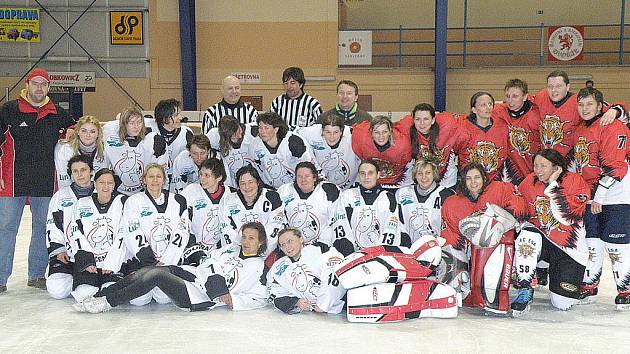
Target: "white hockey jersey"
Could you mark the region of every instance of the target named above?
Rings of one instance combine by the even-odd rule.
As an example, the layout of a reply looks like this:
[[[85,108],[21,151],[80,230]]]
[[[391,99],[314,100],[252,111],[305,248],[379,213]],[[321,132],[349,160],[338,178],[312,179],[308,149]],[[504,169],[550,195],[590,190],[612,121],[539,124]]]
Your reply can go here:
[[[171,177],[169,190],[172,192],[179,193],[188,185],[198,182],[199,178],[199,168],[192,159],[188,150],[184,150],[174,159],[171,171]]]
[[[230,193],[224,196],[223,216],[227,221],[229,225],[229,236],[232,243],[240,244],[240,240],[239,231],[242,225],[249,222],[259,222],[264,225],[267,236],[267,250],[265,255],[268,255],[277,248],[277,233],[285,227],[286,221],[284,214],[284,208],[279,194],[275,191],[262,188],[261,193],[255,203],[250,207],[246,206],[239,192]]]
[[[71,236],[76,225],[73,221],[73,208],[77,201],[77,196],[70,186],[68,186],[58,190],[51,198],[47,214],[46,227],[46,241],[49,257],[54,259],[59,253],[67,252],[71,257]]]
[[[116,195],[108,205],[103,205],[98,202],[96,193],[91,196],[80,198],[73,209],[73,216],[76,226],[72,235],[72,241],[74,246],[71,253],[79,269],[83,269],[89,265],[94,265],[98,268],[102,268],[106,257],[109,251],[112,247],[116,248],[115,241],[122,217],[124,202],[127,197],[123,195]]]
[[[122,194],[131,195],[142,190],[142,176],[145,166],[150,163],[157,163],[162,165],[166,165],[168,161],[168,157],[164,138],[154,133],[148,133],[142,141],[134,141],[131,146],[128,140],[121,142],[117,134],[113,135],[105,136],[105,155],[107,159],[111,164],[116,177],[118,186],[117,191]]]
[[[196,182],[187,186],[181,193],[191,211],[191,234],[195,236],[196,243],[199,244],[206,253],[214,249],[232,243],[228,229],[228,219],[223,216],[224,203],[223,198],[232,192],[223,187],[223,193],[216,199],[210,197],[206,191]]]
[[[336,238],[346,238],[354,245],[355,251],[367,247],[378,245],[388,245],[401,246],[400,226],[398,214],[398,208],[394,194],[378,187],[366,193],[366,199],[362,192],[362,187],[355,187],[342,192],[338,203],[336,212],[331,222],[331,226]]]
[[[209,308],[225,305],[214,295],[222,289],[213,289],[213,285],[218,283],[220,288],[225,284],[231,296],[233,311],[257,309],[266,306],[268,297],[268,292],[263,275],[264,271],[264,259],[259,256],[244,256],[241,251],[241,247],[237,245],[231,245],[221,249],[213,250],[197,267],[189,266],[182,266],[178,267],[194,276],[194,279],[190,278],[186,283],[189,297],[192,304],[207,304]]]
[[[287,135],[281,140],[276,148],[270,150],[262,140],[258,136],[249,146],[249,155],[254,159],[254,165],[260,172],[261,177],[264,183],[278,189],[281,185],[294,181],[295,168],[298,163],[305,161],[313,162],[317,167],[317,163],[310,148],[300,136],[288,131]]]
[[[358,168],[360,161],[352,149],[351,134],[351,127],[345,126],[341,139],[335,147],[329,146],[322,135],[322,127],[320,123],[309,127],[303,127],[296,128],[295,133],[303,137],[310,146],[317,161],[326,180],[336,185],[342,190],[348,189],[355,184],[357,178]]]
[[[107,262],[109,269],[117,272],[130,255],[137,259],[141,266],[160,264],[167,265],[178,265],[189,240],[189,215],[185,199],[180,195],[164,192],[164,204],[158,206],[148,192],[135,194],[127,199],[124,208],[123,226],[127,228],[118,234],[118,238],[123,238],[122,244],[118,239],[116,245],[120,245],[128,251],[121,250],[117,252],[119,254],[117,262],[113,260]]]
[[[181,125],[181,129],[178,130],[173,136],[169,138],[165,135],[165,131],[158,128],[157,133],[164,137],[167,145],[167,153],[168,159],[166,171],[168,176],[172,176],[172,168],[175,160],[180,153],[186,150],[187,142],[192,138],[193,134],[192,130],[188,127],[184,125]]]
[[[257,126],[253,124],[244,124],[243,140],[240,145],[236,147],[232,146],[227,157],[220,153],[219,136],[218,128],[212,128],[206,135],[209,139],[211,143],[211,148],[217,152],[217,156],[223,161],[227,177],[224,183],[228,187],[238,188],[238,182],[236,179],[236,172],[242,167],[246,165],[254,165],[253,160],[249,153],[249,147],[257,134]]]
[[[72,182],[71,177],[68,173],[67,162],[75,155],[72,149],[72,146],[66,142],[61,140],[55,145],[54,155],[56,172],[56,176],[58,189],[71,185]],[[94,155],[93,162],[92,180],[95,173],[101,169],[111,167],[109,162],[104,155],[101,159]]]
[[[416,185],[399,188],[396,193],[396,198],[400,211],[401,233],[409,235],[411,243],[428,234],[439,236],[441,232],[441,208],[446,198],[456,193],[451,189],[438,185],[426,196],[419,195],[416,191]]]
[[[284,209],[287,220],[289,226],[300,229],[307,245],[317,240],[330,246],[334,240],[334,236],[329,224],[330,219],[333,217],[338,199],[340,194],[339,189],[334,184],[326,182],[320,182],[308,196],[298,191],[294,183],[288,183],[280,187],[278,191],[284,205]]]
[[[296,313],[301,311],[295,305],[299,299],[307,299],[313,307],[316,306],[323,311],[329,313],[340,313],[345,302],[341,300],[347,291],[340,284],[334,272],[335,266],[343,261],[343,256],[334,248],[329,248],[324,245],[307,245],[302,249],[300,259],[294,260],[287,256],[278,259],[267,273],[267,283],[270,290],[271,298],[277,308],[287,313]]]

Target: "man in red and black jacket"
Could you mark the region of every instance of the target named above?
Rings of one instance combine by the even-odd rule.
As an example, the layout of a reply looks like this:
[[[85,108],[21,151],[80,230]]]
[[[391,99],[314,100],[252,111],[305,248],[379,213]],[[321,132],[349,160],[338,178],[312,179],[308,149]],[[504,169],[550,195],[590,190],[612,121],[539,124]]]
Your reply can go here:
[[[26,88],[22,90],[18,99],[6,103],[0,109],[0,293],[6,291],[6,283],[12,271],[16,237],[24,206],[28,196],[32,215],[32,235],[29,250],[28,271],[28,286],[45,289],[44,275],[48,261],[46,246],[45,223],[49,201],[54,192],[55,169],[54,162],[54,148],[61,134],[75,122],[64,109],[53,103],[47,95],[49,90],[50,78],[44,69],[34,69],[27,75]]]

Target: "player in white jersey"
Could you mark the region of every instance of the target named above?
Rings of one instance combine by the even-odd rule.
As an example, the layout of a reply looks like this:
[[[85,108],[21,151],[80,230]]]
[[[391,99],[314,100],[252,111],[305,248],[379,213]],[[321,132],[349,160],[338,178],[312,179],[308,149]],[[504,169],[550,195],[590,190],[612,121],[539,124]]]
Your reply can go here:
[[[268,255],[276,249],[277,243],[277,233],[284,228],[286,221],[284,214],[284,208],[280,196],[276,191],[264,188],[257,170],[252,165],[247,165],[239,170],[236,176],[239,184],[239,188],[236,192],[228,194],[224,198],[224,205],[222,218],[226,219],[229,225],[230,242],[238,242],[238,230],[245,224],[249,222],[259,222],[264,225],[267,237],[267,246],[266,255]]]
[[[87,115],[80,118],[74,128],[75,132],[68,140],[60,140],[55,147],[54,153],[56,173],[57,188],[60,189],[71,184],[71,180],[67,170],[67,163],[72,156],[79,154],[86,155],[91,159],[93,168],[93,174],[102,168],[109,168],[109,162],[105,159],[103,139],[103,132],[99,121],[95,117]]]
[[[158,130],[155,132],[165,138],[168,160],[166,168],[168,179],[165,187],[167,189],[172,178],[172,169],[174,161],[181,152],[185,151],[193,136],[192,130],[188,127],[182,125],[181,102],[175,99],[168,99],[159,101],[154,110],[154,115]]]
[[[104,168],[95,174],[94,183],[95,192],[89,196],[80,198],[73,208],[73,219],[76,225],[71,236],[73,246],[70,251],[70,257],[74,259],[73,270],[73,290],[71,294],[78,303],[93,295],[103,286],[107,286],[121,278],[109,270],[104,269],[106,264],[106,258],[110,249],[116,250],[115,236],[119,229],[123,211],[123,206],[127,197],[120,194],[114,195],[115,186],[113,170]]]
[[[72,291],[73,273],[72,243],[71,236],[76,225],[73,221],[72,210],[78,199],[91,194],[93,189],[91,178],[91,168],[89,156],[81,155],[75,155],[68,162],[68,168],[74,182],[69,186],[63,188],[56,192],[50,200],[46,223],[47,245],[49,257],[49,270],[46,282],[47,291],[52,298],[60,299],[68,297]]]
[[[342,190],[348,189],[354,185],[356,181],[358,168],[360,161],[352,149],[351,127],[345,125],[344,119],[341,115],[335,114],[330,114],[322,118],[322,123],[303,128],[297,128],[295,132],[304,138],[311,148],[318,164],[321,167],[322,173],[328,181],[336,185]]]
[[[331,226],[335,235],[335,240],[333,244],[340,252],[346,255],[363,248],[378,245],[410,246],[409,239],[404,242],[401,238],[401,232],[398,214],[398,207],[395,196],[392,192],[383,189],[378,183],[378,166],[373,160],[362,161],[359,167],[359,186],[342,192],[334,216],[331,220]]]
[[[304,161],[310,161],[317,164],[312,152],[310,148],[300,136],[288,131],[288,127],[285,121],[278,114],[271,112],[260,114],[258,120],[258,135],[249,146],[249,155],[253,158],[255,167],[261,172],[261,176],[264,183],[275,188],[279,187],[283,184],[293,181],[295,173],[295,168],[298,163]]]
[[[172,301],[178,307],[192,311],[206,310],[221,306],[225,306],[234,311],[248,310],[265,307],[268,295],[264,273],[263,255],[266,247],[266,238],[264,227],[259,223],[249,223],[243,226],[241,246],[233,244],[225,248],[214,250],[196,267],[189,266],[147,267],[133,273],[117,283],[104,289],[94,297],[88,298],[83,302],[73,306],[77,311],[95,313],[103,312],[150,292],[155,288],[161,289]]]
[[[253,160],[249,155],[248,149],[258,132],[258,127],[253,124],[242,124],[233,116],[226,115],[220,119],[218,128],[213,128],[206,134],[210,141],[212,149],[219,152],[220,158],[223,162],[226,172],[226,179],[223,183],[227,186],[237,188],[238,184],[236,181],[236,174],[241,167],[253,164]]]
[[[223,200],[225,196],[231,193],[228,188],[224,186],[225,172],[224,167],[221,161],[215,158],[210,158],[202,162],[199,172],[200,179],[198,183],[189,184],[181,193],[185,198],[191,212],[191,238],[194,234],[195,241],[203,251],[207,253],[214,249],[231,244],[230,236],[226,233],[227,221],[223,214],[224,204]]]
[[[113,260],[108,265],[114,273],[120,271],[124,263],[128,264],[130,255],[137,268],[156,265],[178,265],[188,244],[190,223],[189,214],[185,199],[180,195],[161,190],[166,177],[164,168],[157,164],[149,164],[146,169],[143,178],[146,188],[145,192],[135,194],[127,199],[124,209],[123,225],[127,230],[119,233],[116,245],[125,249],[118,251],[119,257],[117,261]],[[141,306],[150,302],[153,297],[158,303],[168,303],[169,299],[161,290],[155,289],[149,293],[131,301],[133,305]]]
[[[409,237],[411,243],[413,243],[425,235],[439,236],[441,231],[441,208],[446,198],[454,194],[454,190],[445,187],[437,183],[440,179],[437,164],[433,161],[419,158],[415,164],[412,171],[412,176],[414,181],[413,185],[400,188],[396,193],[396,199],[400,209],[401,232],[404,238]]]
[[[145,166],[151,163],[158,163],[166,166],[168,162],[166,143],[163,137],[153,132],[147,133],[141,112],[134,108],[126,108],[120,115],[119,122],[111,123],[111,127],[105,127],[105,156],[111,164],[116,177],[117,191],[128,196],[143,190],[142,177]],[[112,128],[118,126],[118,131]]]
[[[343,261],[343,255],[335,249],[320,243],[306,246],[300,230],[293,228],[288,228],[281,231],[278,237],[280,248],[286,255],[276,261],[267,273],[267,281],[274,306],[287,314],[293,314],[305,311],[310,311],[330,313],[340,313],[343,309],[346,290],[341,286],[334,272],[335,266]]]
[[[188,185],[198,182],[199,178],[199,169],[203,161],[204,161],[210,157],[215,157],[216,153],[210,150],[210,143],[208,138],[204,135],[194,135],[190,142],[188,144],[185,151],[182,151],[174,160],[172,168],[172,176],[169,191],[179,193]]]
[[[284,210],[289,226],[299,229],[304,237],[304,241],[308,244],[318,241],[330,246],[334,240],[332,231],[329,226],[329,222],[334,213],[340,193],[339,189],[334,184],[319,180],[316,168],[311,162],[302,162],[297,165],[295,182],[285,184],[277,190],[284,205]]]

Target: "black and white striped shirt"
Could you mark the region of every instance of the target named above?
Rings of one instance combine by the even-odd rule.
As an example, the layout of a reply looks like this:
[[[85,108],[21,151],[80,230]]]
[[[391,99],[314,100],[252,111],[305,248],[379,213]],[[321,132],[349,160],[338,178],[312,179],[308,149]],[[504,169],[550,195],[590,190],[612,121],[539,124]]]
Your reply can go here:
[[[202,130],[203,134],[207,134],[212,128],[217,127],[220,118],[226,115],[230,115],[236,118],[243,124],[252,123],[256,123],[258,114],[254,107],[239,100],[236,104],[231,104],[222,99],[221,101],[208,108],[204,115],[202,123]]]
[[[284,118],[290,128],[309,126],[315,123],[322,112],[321,106],[317,99],[303,92],[298,98],[289,98],[284,94],[277,97],[272,101],[270,111],[277,113]]]

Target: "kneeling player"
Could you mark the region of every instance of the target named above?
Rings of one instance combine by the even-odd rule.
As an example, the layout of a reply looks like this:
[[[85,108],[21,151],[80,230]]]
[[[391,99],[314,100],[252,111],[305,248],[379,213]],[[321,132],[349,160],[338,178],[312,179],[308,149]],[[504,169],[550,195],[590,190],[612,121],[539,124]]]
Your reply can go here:
[[[503,220],[508,220],[502,216],[506,211],[517,218],[523,218],[526,208],[525,201],[512,184],[498,181],[489,181],[483,165],[472,163],[462,168],[460,186],[457,194],[448,198],[442,208],[442,216],[445,227],[440,236],[446,240],[444,248],[453,247],[452,255],[465,254],[470,242],[465,237],[476,234],[491,238],[496,242],[492,247],[482,238],[480,244],[471,246],[470,273],[470,295],[466,296],[464,304],[471,307],[480,308],[493,313],[506,314],[509,309],[509,288],[512,268],[514,248],[514,231],[510,229],[515,225],[503,225]],[[479,220],[487,222],[488,229],[484,229]],[[467,279],[454,279],[455,282]]]
[[[534,216],[529,220],[534,226],[523,226],[516,240],[515,268],[516,278],[515,286],[520,289],[519,294],[511,306],[515,316],[527,310],[533,295],[532,285],[536,264],[539,259],[549,263],[549,284],[551,304],[557,309],[567,310],[576,303],[579,295],[578,288],[581,282],[588,256],[583,218],[584,209],[588,194],[588,187],[581,176],[566,171],[566,160],[556,150],[546,149],[538,152],[534,155],[534,172],[528,175],[521,183],[518,188],[528,202],[528,214]]]
[[[127,197],[123,195],[113,195],[115,188],[115,180],[113,171],[109,169],[101,169],[95,175],[95,193],[90,196],[83,197],[78,200],[73,210],[73,219],[76,224],[72,237],[71,256],[74,260],[73,269],[73,290],[71,294],[78,303],[93,295],[103,286],[110,285],[121,278],[106,268],[106,259],[110,249],[116,249],[114,242],[122,216],[123,205]]]
[[[310,311],[332,313],[340,313],[344,305],[345,290],[340,284],[334,272],[335,266],[343,261],[343,256],[334,248],[329,248],[326,244],[318,243],[305,246],[301,232],[293,227],[281,230],[278,236],[279,247],[286,255],[275,262],[267,274],[267,281],[270,287],[271,299],[275,307],[288,314],[293,314],[305,311]]]
[[[226,306],[232,310],[248,310],[265,307],[268,295],[264,282],[264,257],[267,239],[263,225],[257,222],[245,224],[242,228],[242,239],[238,241],[241,245],[231,244],[221,249],[213,250],[197,267],[189,266],[155,266],[142,268],[113,285],[104,289],[95,296],[73,306],[77,311],[95,313],[108,311],[112,308],[153,292],[155,287],[161,289],[172,301],[178,307],[195,311],[211,309],[220,306]]]

